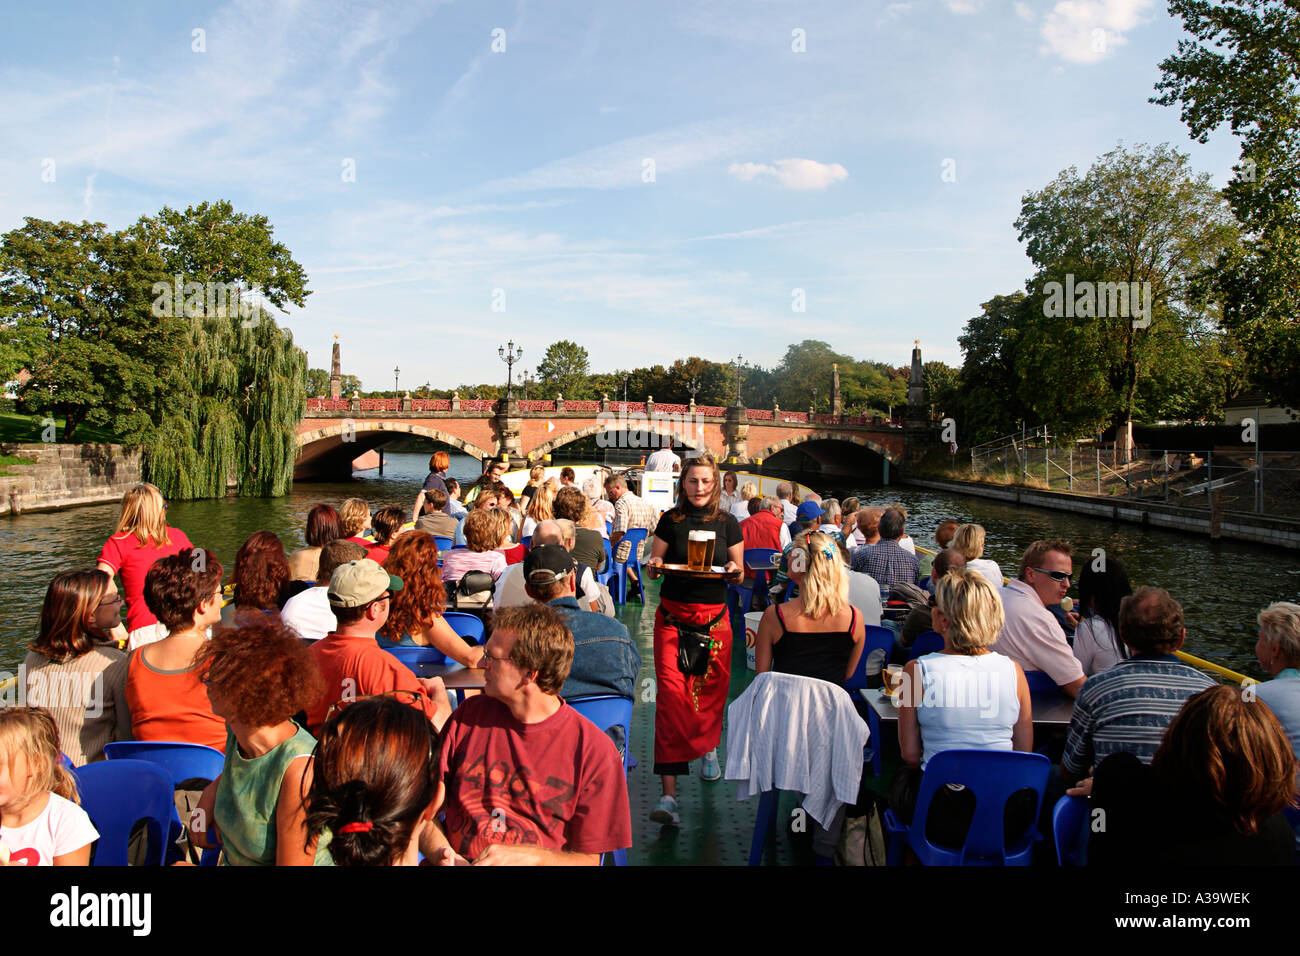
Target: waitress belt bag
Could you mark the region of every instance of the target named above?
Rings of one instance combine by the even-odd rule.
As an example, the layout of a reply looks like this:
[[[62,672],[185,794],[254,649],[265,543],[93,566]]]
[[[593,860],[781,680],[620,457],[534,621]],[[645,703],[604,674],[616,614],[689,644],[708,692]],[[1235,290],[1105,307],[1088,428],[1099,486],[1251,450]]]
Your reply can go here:
[[[684,674],[692,676],[702,676],[707,672],[710,652],[712,645],[711,630],[726,614],[726,608],[703,626],[686,624],[664,611],[667,624],[678,631],[678,667]]]

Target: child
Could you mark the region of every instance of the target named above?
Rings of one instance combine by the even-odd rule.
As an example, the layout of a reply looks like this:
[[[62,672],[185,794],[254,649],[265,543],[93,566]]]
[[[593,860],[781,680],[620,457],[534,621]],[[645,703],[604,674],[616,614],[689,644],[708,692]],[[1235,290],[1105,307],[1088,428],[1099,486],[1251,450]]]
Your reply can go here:
[[[92,844],[100,837],[87,814],[78,806],[75,778],[61,765],[58,732],[54,720],[45,709],[26,707],[0,707],[0,865],[59,866],[88,866]]]

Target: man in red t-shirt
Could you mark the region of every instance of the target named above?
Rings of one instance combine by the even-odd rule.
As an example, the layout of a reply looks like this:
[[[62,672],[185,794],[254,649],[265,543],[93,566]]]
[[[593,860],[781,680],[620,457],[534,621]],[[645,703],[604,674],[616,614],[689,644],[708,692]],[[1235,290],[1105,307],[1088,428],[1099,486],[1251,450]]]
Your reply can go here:
[[[485,693],[460,704],[444,728],[440,759],[446,787],[446,835],[436,827],[426,828],[425,856],[443,863],[472,861],[477,865],[599,865],[601,854],[631,846],[630,814],[624,766],[610,738],[558,696],[572,664],[573,639],[560,616],[549,606],[535,604],[498,610],[486,651]]]
[[[310,651],[324,678],[326,690],[321,699],[307,711],[308,731],[317,736],[331,706],[338,701],[398,691],[408,691],[417,695],[427,716],[440,729],[452,710],[441,678],[418,678],[396,658],[379,647],[374,636],[387,622],[391,593],[403,587],[401,579],[391,575],[368,557],[338,566],[332,576],[328,591],[328,600],[337,622],[337,631],[312,644]]]

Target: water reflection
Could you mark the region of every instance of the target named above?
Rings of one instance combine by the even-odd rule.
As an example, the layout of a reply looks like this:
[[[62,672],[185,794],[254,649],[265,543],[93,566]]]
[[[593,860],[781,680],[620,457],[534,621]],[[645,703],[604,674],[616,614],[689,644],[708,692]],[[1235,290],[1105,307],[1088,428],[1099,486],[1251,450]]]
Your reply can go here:
[[[909,514],[908,528],[920,545],[932,545],[933,530],[940,520],[977,521],[987,528],[986,555],[1013,574],[1024,546],[1039,538],[1063,537],[1074,545],[1076,572],[1098,547],[1124,562],[1135,585],[1147,583],[1166,587],[1183,603],[1188,624],[1187,650],[1255,676],[1264,676],[1253,658],[1256,613],[1273,600],[1300,601],[1300,567],[1293,552],[1233,542],[1210,543],[1208,539],[1074,515],[1018,508],[974,498],[913,489],[827,489],[840,496],[856,493],[867,504],[903,503]],[[37,627],[41,602],[49,581],[59,570],[91,565],[116,522],[119,506],[111,504],[49,514],[30,514],[0,520],[0,670],[13,670]],[[373,510],[390,503],[409,508],[427,472],[427,454],[388,454],[384,477],[371,472],[348,483],[300,484],[283,499],[235,499],[173,503],[168,519],[230,568],[239,545],[256,529],[278,533],[289,550],[302,546],[306,512],[321,500],[338,506],[345,497],[366,497]],[[476,460],[453,454],[450,472],[466,486],[480,474]]]

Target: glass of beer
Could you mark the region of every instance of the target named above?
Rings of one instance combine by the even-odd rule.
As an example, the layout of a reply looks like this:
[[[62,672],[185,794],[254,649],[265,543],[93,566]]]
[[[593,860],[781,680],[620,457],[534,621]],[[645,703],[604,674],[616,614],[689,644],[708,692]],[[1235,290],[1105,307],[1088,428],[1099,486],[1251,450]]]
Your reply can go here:
[[[712,565],[713,552],[716,538],[716,531],[690,530],[688,534],[688,541],[687,558],[688,568],[693,571],[704,571],[709,569]]]

